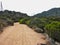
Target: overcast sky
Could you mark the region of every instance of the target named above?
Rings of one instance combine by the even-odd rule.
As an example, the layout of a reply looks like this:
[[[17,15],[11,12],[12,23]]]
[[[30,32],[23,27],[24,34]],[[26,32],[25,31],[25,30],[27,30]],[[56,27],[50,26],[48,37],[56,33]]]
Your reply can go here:
[[[2,1],[4,10],[6,9],[14,11],[12,10],[21,12],[26,13],[31,16],[32,15],[43,12],[44,11],[51,9],[51,8],[60,7],[60,0],[1,0],[0,1]]]

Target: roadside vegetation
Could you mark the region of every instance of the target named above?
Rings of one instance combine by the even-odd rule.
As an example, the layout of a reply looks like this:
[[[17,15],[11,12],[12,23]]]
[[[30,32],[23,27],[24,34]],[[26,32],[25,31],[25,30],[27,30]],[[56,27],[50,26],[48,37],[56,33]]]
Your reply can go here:
[[[53,8],[53,9],[46,11],[45,11],[41,13],[39,13],[33,16],[28,16],[27,14],[19,12],[11,11],[6,10],[4,11],[0,11],[0,32],[3,32],[2,28],[3,29],[5,27],[10,26],[8,25],[13,26],[15,22],[19,22],[21,24],[25,24],[29,26],[30,28],[35,29],[33,30],[39,33],[47,33],[49,36],[50,37],[56,41],[60,42],[60,8]]]
[[[37,32],[40,33],[47,33],[49,36],[50,37],[56,41],[60,42],[60,8],[53,8],[53,9],[46,11],[43,12],[35,15],[36,16],[28,17],[24,18],[19,20],[19,23],[24,24],[26,24]]]
[[[28,17],[27,14],[19,12],[12,11],[6,10],[4,11],[0,11],[0,33],[3,32],[3,28],[9,26],[13,26],[15,22],[18,22],[21,18]]]

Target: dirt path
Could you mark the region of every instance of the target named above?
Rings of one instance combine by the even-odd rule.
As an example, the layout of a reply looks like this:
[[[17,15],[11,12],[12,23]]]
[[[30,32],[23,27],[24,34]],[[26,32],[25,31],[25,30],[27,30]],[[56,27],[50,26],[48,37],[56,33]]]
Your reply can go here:
[[[39,34],[35,32],[30,28],[27,26],[23,24],[15,23],[14,26],[10,26],[5,29],[3,30],[5,30],[0,36],[0,45],[37,45],[37,43],[44,43],[45,45],[46,41],[46,40],[41,39],[44,37],[42,34]]]

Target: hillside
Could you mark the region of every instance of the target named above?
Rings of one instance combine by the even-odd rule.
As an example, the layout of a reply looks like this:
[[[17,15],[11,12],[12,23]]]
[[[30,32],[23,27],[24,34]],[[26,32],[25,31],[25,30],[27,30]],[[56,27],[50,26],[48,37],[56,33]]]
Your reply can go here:
[[[49,37],[51,37],[54,41],[54,42],[58,41],[56,42],[60,42],[60,35],[59,37],[60,33],[60,8],[53,8],[47,11],[45,11],[41,13],[35,14],[35,15],[31,17],[24,13],[12,11],[7,10],[3,11],[0,12],[0,34],[2,31],[2,33],[6,30],[2,30],[6,27],[11,26],[13,27],[14,25],[14,23],[19,22],[20,24],[24,24],[29,26],[31,28],[35,30],[33,31],[36,31],[38,33],[45,33],[49,35]],[[32,31],[32,33],[33,33],[33,32]]]
[[[50,37],[53,39],[55,40],[53,41],[57,41],[60,42],[60,35],[59,37],[60,33],[60,8],[53,8],[47,11],[45,11],[41,13],[39,13],[29,18],[24,18],[19,21],[21,24],[25,24],[34,29],[36,32],[41,33],[47,33],[49,36]]]
[[[5,11],[0,11],[0,32],[3,32],[2,28],[3,29],[5,27],[12,25],[14,25],[14,23],[19,21],[19,20],[23,18],[27,17],[29,16],[25,13],[18,12],[14,11],[4,10]]]
[[[43,11],[42,13],[34,14],[36,15],[32,17],[44,17],[55,16],[60,16],[60,8],[53,8],[47,11]]]
[[[13,20],[14,22],[18,22],[19,19],[26,17],[27,17],[29,16],[25,13],[18,12],[14,11],[4,10],[5,11],[0,11],[0,18],[7,19],[7,18]]]

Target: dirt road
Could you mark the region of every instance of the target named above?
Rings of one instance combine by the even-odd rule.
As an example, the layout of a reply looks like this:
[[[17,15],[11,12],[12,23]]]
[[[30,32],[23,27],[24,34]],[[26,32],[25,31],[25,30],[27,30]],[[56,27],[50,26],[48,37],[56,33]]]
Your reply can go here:
[[[30,28],[27,26],[23,24],[15,23],[14,26],[10,26],[4,29],[4,31],[0,36],[0,45],[37,45],[37,43],[44,43],[45,45],[46,41],[46,40],[41,39],[44,37],[42,34],[39,34],[35,32]]]

